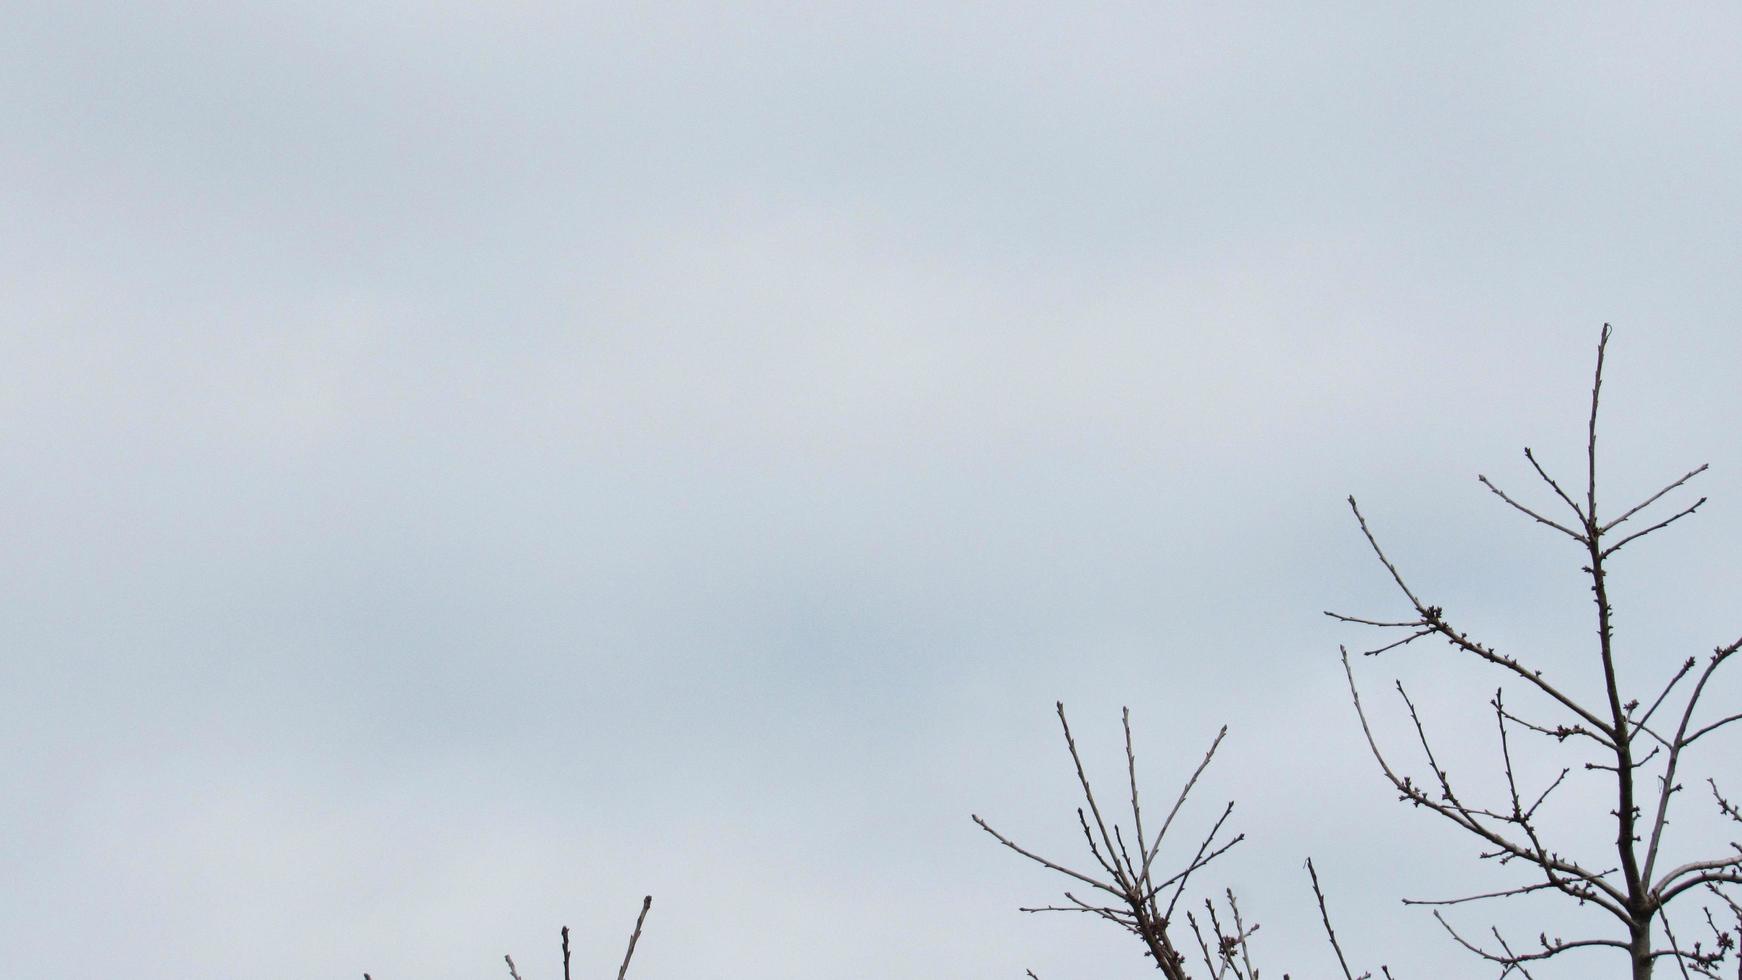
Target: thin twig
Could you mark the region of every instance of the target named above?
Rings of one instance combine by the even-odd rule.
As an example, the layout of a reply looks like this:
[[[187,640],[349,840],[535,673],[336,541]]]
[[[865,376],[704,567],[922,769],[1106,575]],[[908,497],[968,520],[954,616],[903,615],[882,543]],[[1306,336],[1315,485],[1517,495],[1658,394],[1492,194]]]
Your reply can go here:
[[[1581,543],[1585,541],[1584,536],[1547,517],[1542,515],[1513,499],[1500,489],[1484,475],[1479,474],[1478,479],[1484,486],[1506,503],[1536,521],[1554,529]]]
[[[1333,928],[1328,913],[1326,900],[1320,886],[1313,863],[1310,856],[1306,862],[1314,894],[1325,930],[1346,980],[1355,980],[1348,965]]]
[[[1701,464],[1681,477],[1659,490],[1641,503],[1636,505],[1625,512],[1619,517],[1603,525],[1601,530],[1606,533],[1648,507],[1668,493],[1679,487],[1708,469],[1709,464]]]
[[[641,935],[644,922],[652,903],[652,895],[644,896],[643,903],[633,931],[628,943],[627,949],[617,975],[617,980],[624,980],[638,941]]]
[[[1601,553],[1602,557],[1608,557],[1630,542],[1637,540],[1666,527],[1687,516],[1692,514],[1707,501],[1707,497],[1701,497],[1691,505],[1668,518],[1642,530],[1633,533],[1604,549]]]

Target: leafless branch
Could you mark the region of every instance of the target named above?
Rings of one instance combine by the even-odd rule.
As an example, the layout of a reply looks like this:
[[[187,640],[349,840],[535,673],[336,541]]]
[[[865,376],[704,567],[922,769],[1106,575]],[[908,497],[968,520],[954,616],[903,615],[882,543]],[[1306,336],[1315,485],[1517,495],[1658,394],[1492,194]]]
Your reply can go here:
[[[1702,464],[1656,492],[1642,502],[1629,509],[1620,516],[1603,525],[1601,530],[1606,533],[1645,509],[1670,492],[1676,489],[1707,470],[1710,464]]]
[[[1449,899],[1428,900],[1414,899],[1403,899],[1402,904],[1412,906],[1449,906],[1484,900],[1528,894],[1550,888],[1555,887],[1553,881],[1542,881],[1512,888]]]
[[[971,815],[974,822],[1008,848],[1034,861],[1051,870],[1058,872],[1115,895],[1121,894],[1115,889],[1093,878],[1047,859],[1025,849],[994,829],[982,818],[977,815]]]
[[[995,830],[977,814],[972,820],[1006,847],[1048,869],[1088,885],[1108,897],[1104,904],[1089,903],[1066,891],[1067,905],[1024,907],[1025,912],[1062,911],[1092,914],[1115,924],[1136,936],[1168,980],[1186,980],[1185,963],[1170,934],[1175,908],[1192,875],[1243,840],[1243,835],[1218,841],[1234,805],[1229,802],[1182,869],[1157,882],[1153,864],[1186,799],[1213,758],[1227,731],[1222,728],[1180,791],[1161,827],[1150,836],[1144,818],[1129,711],[1121,712],[1131,819],[1138,846],[1129,849],[1125,829],[1103,812],[1097,800],[1062,703],[1056,709],[1086,807],[1078,807],[1078,824],[1090,853],[1105,874],[1101,878],[1038,855]],[[1235,921],[1234,933],[1224,934],[1212,911],[1219,953],[1210,956],[1208,946],[1204,946],[1213,976],[1257,980],[1243,945],[1258,925],[1247,927],[1230,892],[1227,899]],[[1158,894],[1170,888],[1174,890],[1165,910],[1159,907]]]
[[[1511,950],[1496,929],[1491,932],[1503,946],[1503,952],[1496,953],[1468,941],[1437,910],[1432,913],[1445,930],[1464,948],[1491,962],[1524,972],[1523,964],[1544,960],[1575,949],[1606,947],[1628,949],[1627,944],[1617,940],[1601,938],[1582,939],[1569,941],[1540,937],[1541,948],[1529,952],[1518,953]]]
[[[1606,558],[1612,555],[1627,544],[1664,528],[1697,511],[1699,507],[1706,503],[1708,498],[1702,497],[1692,504],[1670,517],[1626,537],[1602,550],[1601,555]]]
[[[1576,715],[1594,730],[1612,741],[1615,736],[1611,724],[1545,680],[1540,671],[1527,668],[1516,659],[1503,655],[1452,627],[1445,619],[1441,608],[1424,603],[1408,586],[1395,565],[1377,541],[1355,499],[1351,495],[1348,502],[1362,532],[1375,555],[1419,615],[1420,620],[1405,625],[1438,634],[1454,646],[1508,671],[1536,688]],[[1402,642],[1409,642],[1417,637],[1413,636]]]
[[[617,975],[617,980],[625,980],[630,963],[642,932],[643,925],[651,906],[653,896],[645,896],[633,931],[629,940],[626,952]]]
[[[1479,475],[1478,480],[1488,489],[1506,503],[1534,520],[1566,535],[1576,541],[1582,542],[1586,539],[1578,532],[1574,531],[1555,521],[1540,514],[1510,497],[1484,475]],[[1526,455],[1531,455],[1527,448]]]
[[[1538,475],[1573,512],[1581,525],[1587,522],[1588,516],[1572,499],[1562,488],[1559,483],[1550,477],[1535,456],[1533,450],[1529,447],[1525,447],[1523,451],[1526,458]]]
[[[1676,685],[1687,676],[1696,663],[1695,658],[1689,657],[1673,675],[1643,716],[1633,723],[1633,729],[1635,733],[1643,729],[1651,717],[1661,705]]]
[[[1397,773],[1378,746],[1360,699],[1346,650],[1343,650],[1343,664],[1353,703],[1370,749],[1382,772],[1404,800],[1429,809],[1498,848],[1499,852],[1526,860],[1542,869],[1553,887],[1586,901],[1590,901],[1606,909],[1616,916],[1625,918],[1626,895],[1599,875],[1573,862],[1548,853],[1540,848],[1511,840],[1486,824],[1477,813],[1457,802],[1455,796],[1445,799],[1428,794],[1408,778]],[[1443,772],[1434,764],[1437,779],[1443,777]]]
[[[1326,933],[1346,980],[1355,980],[1344,955],[1331,923],[1325,899],[1312,861],[1309,857],[1306,862],[1316,902]]]

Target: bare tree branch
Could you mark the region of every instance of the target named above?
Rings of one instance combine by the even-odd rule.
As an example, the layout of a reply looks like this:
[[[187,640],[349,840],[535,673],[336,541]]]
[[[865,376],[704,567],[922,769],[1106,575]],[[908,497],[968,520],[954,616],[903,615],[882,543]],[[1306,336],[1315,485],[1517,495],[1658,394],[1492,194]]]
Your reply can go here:
[[[1160,829],[1147,837],[1129,710],[1121,713],[1132,824],[1138,843],[1136,855],[1127,846],[1124,828],[1107,818],[1099,806],[1062,704],[1056,706],[1072,763],[1088,809],[1078,808],[1079,825],[1087,847],[1107,876],[1103,879],[1071,868],[1022,847],[994,829],[977,814],[971,819],[1005,846],[1042,866],[1088,885],[1111,897],[1106,904],[1092,904],[1066,891],[1067,905],[1024,907],[1025,912],[1061,911],[1093,914],[1133,934],[1169,980],[1187,980],[1185,962],[1170,933],[1174,910],[1192,875],[1245,839],[1242,835],[1217,843],[1234,804],[1228,803],[1183,868],[1158,882],[1152,864],[1190,793],[1213,758],[1227,731],[1223,727],[1180,791]],[[1248,927],[1230,892],[1227,897],[1235,931],[1225,934],[1211,904],[1211,921],[1217,937],[1214,951],[1197,934],[1212,976],[1257,980],[1244,944],[1258,928],[1256,923]],[[1172,887],[1173,893],[1164,911],[1157,903],[1159,893]],[[1188,912],[1187,920],[1194,932],[1200,927]]]
[[[1681,486],[1708,469],[1709,464],[1702,464],[1653,494],[1648,498],[1602,526],[1601,530],[1606,533],[1645,509],[1670,492]]]
[[[1586,539],[1578,532],[1574,531],[1555,521],[1542,515],[1511,498],[1484,475],[1479,475],[1478,480],[1488,489],[1506,503],[1539,523],[1543,524],[1581,543]],[[1530,455],[1528,448],[1525,455]]]
[[[1708,498],[1702,496],[1694,503],[1668,518],[1628,536],[1602,550],[1601,555],[1606,558],[1612,555],[1627,544],[1662,529],[1679,520],[1696,512],[1699,507],[1706,503]]]
[[[625,954],[617,975],[617,980],[625,980],[630,963],[642,932],[643,925],[651,906],[653,896],[649,895],[644,897],[643,903],[634,928],[629,940]]]
[[[1330,920],[1325,899],[1312,860],[1308,857],[1306,864],[1320,916],[1330,943],[1346,980],[1355,980],[1338,941]]]

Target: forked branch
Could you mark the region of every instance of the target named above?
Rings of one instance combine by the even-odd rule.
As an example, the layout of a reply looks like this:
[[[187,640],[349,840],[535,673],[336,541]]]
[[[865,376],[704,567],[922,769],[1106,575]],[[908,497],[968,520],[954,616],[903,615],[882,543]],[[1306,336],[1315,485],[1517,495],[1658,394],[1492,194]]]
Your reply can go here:
[[[1079,870],[1021,846],[975,814],[974,822],[1005,847],[1048,869],[1091,887],[1092,903],[1067,890],[1064,905],[1023,908],[1028,912],[1064,911],[1090,914],[1109,921],[1138,938],[1167,980],[1187,980],[1186,961],[1173,931],[1175,910],[1193,875],[1243,840],[1243,835],[1222,836],[1234,803],[1227,804],[1181,869],[1157,881],[1155,861],[1186,801],[1227,734],[1222,727],[1175,798],[1160,827],[1150,836],[1145,823],[1128,708],[1122,716],[1131,827],[1136,852],[1127,846],[1126,828],[1105,814],[1096,796],[1061,702],[1056,710],[1085,805],[1077,810],[1079,826],[1097,871]],[[1256,980],[1257,972],[1251,966],[1247,944],[1259,926],[1247,923],[1230,891],[1225,896],[1233,928],[1225,929],[1213,903],[1206,903],[1207,917],[1202,923],[1189,911],[1187,919],[1211,979]]]

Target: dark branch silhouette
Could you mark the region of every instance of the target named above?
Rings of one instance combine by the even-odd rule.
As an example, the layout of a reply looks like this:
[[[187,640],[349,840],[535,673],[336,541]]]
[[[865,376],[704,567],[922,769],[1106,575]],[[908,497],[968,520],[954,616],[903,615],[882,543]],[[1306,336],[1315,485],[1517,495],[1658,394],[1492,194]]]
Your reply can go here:
[[[1606,522],[1598,516],[1597,423],[1609,329],[1605,324],[1598,346],[1586,438],[1586,485],[1581,503],[1566,491],[1526,448],[1528,463],[1572,517],[1562,522],[1519,500],[1482,475],[1481,484],[1514,509],[1576,543],[1594,597],[1597,640],[1593,665],[1600,669],[1603,701],[1594,705],[1574,698],[1537,668],[1470,637],[1450,623],[1442,608],[1420,599],[1385,552],[1353,497],[1348,502],[1364,538],[1414,613],[1414,619],[1380,619],[1329,613],[1335,620],[1407,634],[1366,652],[1374,656],[1428,637],[1439,637],[1458,653],[1501,669],[1506,678],[1543,694],[1567,716],[1552,722],[1528,721],[1506,707],[1503,688],[1490,701],[1499,732],[1500,766],[1508,797],[1496,807],[1467,802],[1436,760],[1420,715],[1401,684],[1396,686],[1432,778],[1427,786],[1397,768],[1376,741],[1345,648],[1342,659],[1351,699],[1373,757],[1402,800],[1426,809],[1482,840],[1490,848],[1483,856],[1531,868],[1538,881],[1457,898],[1408,903],[1446,906],[1554,891],[1606,910],[1620,924],[1619,935],[1564,940],[1540,934],[1534,946],[1516,948],[1491,926],[1492,946],[1465,937],[1436,909],[1433,914],[1457,943],[1503,970],[1529,976],[1526,965],[1580,949],[1617,949],[1626,953],[1634,980],[1650,977],[1656,960],[1671,959],[1682,973],[1711,976],[1734,951],[1741,927],[1720,927],[1708,908],[1704,917],[1713,934],[1711,946],[1682,944],[1671,927],[1670,901],[1697,888],[1720,898],[1733,913],[1737,906],[1723,889],[1742,883],[1742,847],[1660,872],[1658,864],[1687,751],[1698,740],[1742,719],[1742,712],[1704,721],[1699,710],[1709,679],[1742,648],[1742,638],[1715,649],[1678,708],[1674,733],[1662,733],[1650,724],[1697,665],[1696,658],[1683,659],[1644,712],[1618,681],[1607,563],[1620,549],[1695,513],[1704,497],[1645,527],[1612,541],[1609,534],[1707,470],[1699,465]],[[1571,771],[1566,768],[1533,798],[1520,794],[1511,735],[1514,729],[1593,746],[1583,770],[1608,774],[1614,795],[1614,864],[1573,857],[1547,845],[1538,810]],[[1737,817],[1711,783],[1721,811]]]
[[[1094,793],[1061,701],[1057,713],[1086,807],[1077,808],[1078,823],[1098,872],[1084,872],[1044,857],[1012,841],[976,814],[972,820],[1004,846],[1042,866],[1092,888],[1086,900],[1070,890],[1063,894],[1069,904],[1022,908],[1022,912],[1084,912],[1111,922],[1140,939],[1148,956],[1169,980],[1187,980],[1189,972],[1178,942],[1176,910],[1192,876],[1244,839],[1243,834],[1224,839],[1222,830],[1235,805],[1229,801],[1182,868],[1163,878],[1155,870],[1155,861],[1188,796],[1213,759],[1227,732],[1223,727],[1177,795],[1160,826],[1151,836],[1146,826],[1137,777],[1129,708],[1122,715],[1129,795],[1130,825],[1136,852],[1134,857],[1124,827],[1106,817]],[[1255,980],[1247,945],[1258,923],[1248,925],[1231,890],[1224,893],[1229,915],[1226,927],[1213,902],[1206,900],[1204,921],[1187,911],[1186,920],[1210,977]]]

